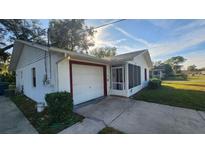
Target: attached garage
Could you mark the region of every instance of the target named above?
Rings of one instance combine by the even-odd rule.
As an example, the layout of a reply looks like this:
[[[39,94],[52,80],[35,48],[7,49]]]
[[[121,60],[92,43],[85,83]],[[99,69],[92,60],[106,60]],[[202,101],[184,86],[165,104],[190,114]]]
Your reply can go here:
[[[70,79],[71,83],[70,84],[71,94],[73,95],[73,99],[74,105],[76,105],[93,99],[107,95],[106,88],[106,67],[103,65],[96,64],[92,63],[88,63],[76,61],[70,61]]]

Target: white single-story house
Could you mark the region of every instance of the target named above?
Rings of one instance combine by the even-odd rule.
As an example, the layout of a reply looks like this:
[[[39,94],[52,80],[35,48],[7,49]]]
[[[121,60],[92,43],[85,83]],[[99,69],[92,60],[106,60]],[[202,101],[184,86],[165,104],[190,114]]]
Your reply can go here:
[[[40,103],[45,101],[45,94],[53,92],[62,91],[70,92],[73,97],[74,105],[76,105],[100,97],[110,95],[115,95],[129,97],[148,85],[147,84],[149,79],[149,71],[152,66],[151,58],[147,49],[115,56],[109,59],[100,59],[90,55],[73,52],[57,48],[45,46],[20,40],[15,41],[11,59],[10,70],[15,71],[16,73],[16,86],[18,90],[23,92],[28,97]]]
[[[164,78],[166,74],[164,73],[164,69],[160,68],[155,68],[157,69],[153,69],[151,72],[153,73],[150,75],[154,78],[164,79],[162,78]]]

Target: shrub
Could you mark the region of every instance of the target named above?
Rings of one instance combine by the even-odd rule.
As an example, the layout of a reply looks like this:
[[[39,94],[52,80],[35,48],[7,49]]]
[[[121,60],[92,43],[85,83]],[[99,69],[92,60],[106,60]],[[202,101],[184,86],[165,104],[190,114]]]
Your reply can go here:
[[[156,78],[152,78],[154,79],[150,79],[149,84],[148,82],[148,87],[151,89],[156,89],[160,87],[161,87],[161,80]]]
[[[0,74],[0,82],[4,82],[15,83],[15,74],[6,73],[4,74]]]
[[[62,122],[68,118],[68,117],[72,116],[73,106],[73,101],[71,96],[70,93],[66,92],[58,92],[54,93],[46,94],[45,99],[48,105],[48,114],[52,121],[53,122]]]

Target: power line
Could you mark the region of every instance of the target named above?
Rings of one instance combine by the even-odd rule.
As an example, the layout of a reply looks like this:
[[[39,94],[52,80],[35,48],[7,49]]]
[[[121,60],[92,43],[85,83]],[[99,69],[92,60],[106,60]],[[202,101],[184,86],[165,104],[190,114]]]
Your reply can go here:
[[[116,21],[115,21],[101,25],[93,28],[93,29],[97,29],[103,27],[113,24],[124,21],[125,20],[127,19],[121,19]]]
[[[116,21],[111,22],[101,25],[91,28],[80,31],[79,33],[85,32],[89,30],[93,30],[97,29],[111,25],[125,20],[127,19],[121,19]]]

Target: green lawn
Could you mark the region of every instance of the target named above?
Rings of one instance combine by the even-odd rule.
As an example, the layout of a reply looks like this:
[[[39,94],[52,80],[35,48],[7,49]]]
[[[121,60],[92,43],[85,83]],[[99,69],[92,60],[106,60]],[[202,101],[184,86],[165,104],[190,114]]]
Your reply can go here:
[[[205,111],[205,76],[196,76],[194,77],[189,77],[187,81],[163,81],[162,83],[162,87],[158,89],[148,89],[148,88],[143,90],[134,96],[134,99],[147,101],[150,102],[164,104],[174,106],[187,108]]]
[[[22,95],[16,95],[18,96],[14,96],[10,97],[10,98],[17,106],[23,113],[25,116],[36,129],[39,133],[46,134],[53,134],[57,133],[70,126],[78,122],[83,120],[84,117],[75,113],[73,113],[71,117],[63,122],[61,123],[52,123],[49,119],[49,117],[46,109],[44,112],[38,113],[36,110],[36,103],[30,99]]]

